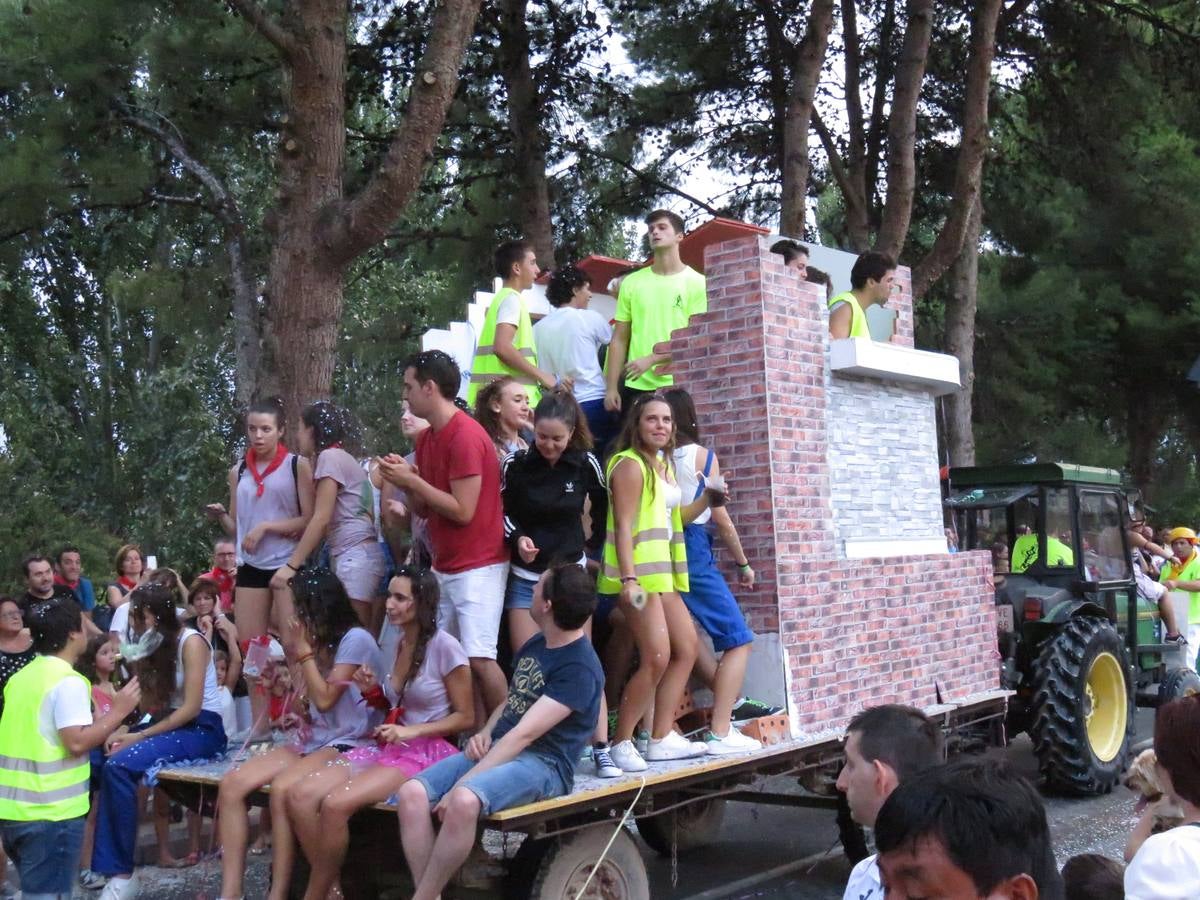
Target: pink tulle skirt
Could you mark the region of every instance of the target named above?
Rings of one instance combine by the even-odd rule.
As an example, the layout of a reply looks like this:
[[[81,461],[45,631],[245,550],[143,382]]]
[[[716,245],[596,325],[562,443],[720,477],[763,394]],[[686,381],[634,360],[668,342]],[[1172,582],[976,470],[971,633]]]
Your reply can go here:
[[[422,736],[399,743],[357,748],[346,753],[344,757],[357,767],[366,767],[372,765],[381,765],[401,770],[407,777],[411,777],[439,761],[460,752],[451,744],[442,737]]]

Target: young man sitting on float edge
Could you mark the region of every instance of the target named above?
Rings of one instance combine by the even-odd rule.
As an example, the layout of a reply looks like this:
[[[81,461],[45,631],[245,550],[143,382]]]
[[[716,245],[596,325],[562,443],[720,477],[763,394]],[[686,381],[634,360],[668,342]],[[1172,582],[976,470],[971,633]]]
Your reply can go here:
[[[478,818],[500,810],[568,793],[572,789],[575,766],[595,729],[604,677],[601,665],[583,628],[595,606],[595,584],[585,570],[573,563],[551,567],[536,584],[530,613],[541,630],[522,647],[512,665],[514,673],[506,698],[481,731],[470,739],[465,752],[438,762],[404,784],[397,794],[402,846],[416,887],[413,900],[434,900],[467,858],[476,840]],[[435,838],[433,816],[443,823]]]

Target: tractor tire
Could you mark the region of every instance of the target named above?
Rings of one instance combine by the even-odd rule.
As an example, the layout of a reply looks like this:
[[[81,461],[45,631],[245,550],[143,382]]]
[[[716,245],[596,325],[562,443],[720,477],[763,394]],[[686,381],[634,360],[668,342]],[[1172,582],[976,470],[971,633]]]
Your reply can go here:
[[[1134,731],[1134,709],[1129,687],[1127,654],[1119,633],[1108,620],[1089,616],[1070,620],[1041,647],[1036,665],[1029,731],[1045,785],[1050,790],[1077,795],[1097,795],[1109,793],[1124,772]]]
[[[1160,707],[1173,700],[1200,693],[1200,674],[1189,668],[1178,668],[1168,672],[1166,676],[1160,684],[1158,695],[1158,706]]]
[[[722,799],[697,801],[659,815],[636,819],[638,832],[647,845],[661,856],[669,857],[672,853],[672,842],[678,855],[696,848],[710,844],[717,837],[725,814],[726,802]]]
[[[836,821],[844,856],[851,865],[855,865],[872,853],[865,829],[853,820],[845,795],[839,791]]]
[[[529,895],[530,900],[576,900],[581,897],[611,900],[649,900],[650,890],[647,870],[637,845],[626,829],[620,828],[601,863],[600,858],[613,834],[613,825],[605,824],[586,828],[550,842],[542,855]],[[586,894],[582,893],[584,884],[595,868]]]

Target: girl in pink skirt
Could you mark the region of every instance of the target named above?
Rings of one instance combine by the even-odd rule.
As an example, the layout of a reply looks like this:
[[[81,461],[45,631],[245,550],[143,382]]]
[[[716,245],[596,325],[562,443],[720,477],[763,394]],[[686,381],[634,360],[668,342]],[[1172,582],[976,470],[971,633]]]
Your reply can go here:
[[[473,725],[474,703],[468,657],[458,640],[435,626],[439,595],[436,581],[430,571],[402,567],[389,583],[385,610],[389,627],[384,630],[383,657],[392,662],[389,671],[377,674],[363,666],[354,676],[365,701],[390,710],[387,722],[376,730],[377,746],[355,748],[343,754],[332,764],[289,787],[285,801],[291,823],[312,867],[305,900],[324,900],[335,889],[349,842],[348,819],[358,809],[388,800],[408,778],[458,750],[449,740]]]

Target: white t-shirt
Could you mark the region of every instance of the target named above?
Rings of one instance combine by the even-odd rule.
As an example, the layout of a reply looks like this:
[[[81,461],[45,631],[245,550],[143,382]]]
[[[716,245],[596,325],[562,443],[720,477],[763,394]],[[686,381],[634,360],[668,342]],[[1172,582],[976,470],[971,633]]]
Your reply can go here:
[[[513,292],[505,295],[497,312],[496,325],[507,324],[515,327],[519,326],[521,306],[521,299],[518,293]]]
[[[598,360],[598,349],[612,340],[612,328],[602,315],[593,310],[565,306],[554,309],[532,327],[539,367],[559,377],[569,376],[574,379],[574,395],[580,403],[601,399],[605,396],[605,379]]]
[[[850,874],[842,900],[883,900],[884,895],[879,872],[876,855],[871,855],[857,864]]]
[[[1124,882],[1126,900],[1193,900],[1200,895],[1200,825],[1183,825],[1146,839],[1125,871]]]
[[[39,732],[48,743],[61,744],[60,728],[91,725],[93,721],[90,686],[83,678],[65,677],[47,692],[39,710]]]

